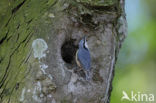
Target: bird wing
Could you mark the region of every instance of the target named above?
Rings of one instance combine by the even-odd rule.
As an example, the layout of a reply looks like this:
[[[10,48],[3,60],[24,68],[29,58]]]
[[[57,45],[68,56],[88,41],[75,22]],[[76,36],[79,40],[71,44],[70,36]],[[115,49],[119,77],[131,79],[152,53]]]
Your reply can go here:
[[[82,65],[84,69],[89,70],[90,68],[91,61],[90,52],[88,50],[82,49],[84,50],[79,50],[78,53],[78,59]]]

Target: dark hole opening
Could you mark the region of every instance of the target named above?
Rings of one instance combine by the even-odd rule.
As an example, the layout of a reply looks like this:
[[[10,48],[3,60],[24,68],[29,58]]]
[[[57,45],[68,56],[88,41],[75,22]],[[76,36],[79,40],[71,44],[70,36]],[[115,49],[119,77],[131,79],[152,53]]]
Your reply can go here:
[[[93,29],[95,27],[99,25],[97,24],[95,24],[92,19],[92,15],[88,14],[83,14],[82,16],[81,14],[82,20],[82,22],[86,24],[87,26],[88,24],[88,27]]]
[[[64,43],[61,48],[61,52],[62,58],[66,63],[72,64],[73,63],[77,48],[78,48],[75,44],[74,46],[74,41],[76,40],[71,39],[69,40],[64,42]]]
[[[86,23],[91,23],[92,21],[92,16],[89,14],[80,15],[82,16],[82,21]]]

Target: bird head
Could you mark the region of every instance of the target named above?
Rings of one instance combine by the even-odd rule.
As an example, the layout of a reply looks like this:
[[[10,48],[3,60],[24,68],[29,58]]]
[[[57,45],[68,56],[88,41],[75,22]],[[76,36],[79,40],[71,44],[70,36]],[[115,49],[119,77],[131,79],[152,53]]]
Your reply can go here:
[[[84,36],[79,43],[79,48],[83,48],[88,49],[87,41],[86,40],[86,36]]]

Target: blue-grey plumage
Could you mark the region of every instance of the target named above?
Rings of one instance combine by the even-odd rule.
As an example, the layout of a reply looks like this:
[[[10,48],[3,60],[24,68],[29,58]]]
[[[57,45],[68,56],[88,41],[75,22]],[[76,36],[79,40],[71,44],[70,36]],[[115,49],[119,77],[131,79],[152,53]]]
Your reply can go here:
[[[91,59],[90,52],[88,48],[87,42],[86,41],[86,37],[84,37],[79,43],[79,48],[76,54],[76,58],[77,64],[78,66],[82,67],[85,73],[87,81],[89,79],[90,79],[91,64]]]

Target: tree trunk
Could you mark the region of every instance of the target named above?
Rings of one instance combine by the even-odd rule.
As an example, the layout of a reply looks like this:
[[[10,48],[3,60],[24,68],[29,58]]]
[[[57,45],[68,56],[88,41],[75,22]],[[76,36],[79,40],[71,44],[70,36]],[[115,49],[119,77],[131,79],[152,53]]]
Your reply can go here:
[[[114,67],[121,44],[125,37],[127,27],[124,9],[124,0],[95,0],[97,1],[84,0],[22,0],[10,1],[2,0],[0,4],[0,75],[0,103],[71,103],[109,103],[110,95],[112,87],[112,82],[114,71]],[[85,81],[84,74],[82,71],[74,72],[78,68],[75,62],[75,54],[78,47],[78,43],[83,36],[87,37],[88,46],[91,53],[92,62],[91,69],[92,77],[90,81]]]

